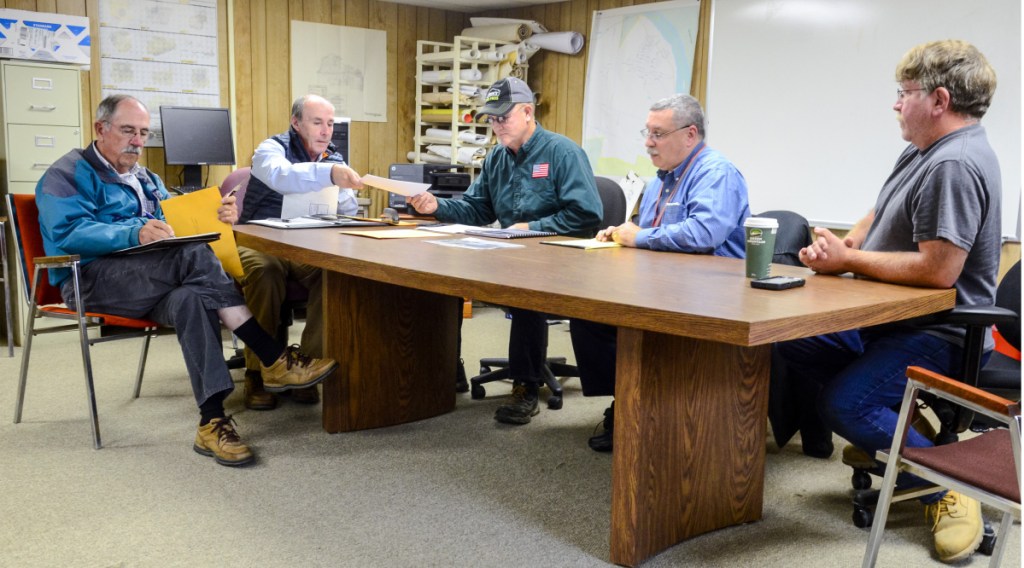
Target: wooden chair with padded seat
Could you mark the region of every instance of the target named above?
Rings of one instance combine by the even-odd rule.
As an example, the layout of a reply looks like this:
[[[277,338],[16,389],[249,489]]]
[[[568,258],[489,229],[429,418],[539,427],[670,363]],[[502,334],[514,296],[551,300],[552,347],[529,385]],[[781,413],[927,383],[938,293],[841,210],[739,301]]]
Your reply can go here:
[[[1020,404],[933,372],[914,366],[907,369],[908,379],[891,451],[878,451],[877,458],[887,464],[862,567],[869,568],[875,566],[898,473],[906,472],[930,481],[939,487],[954,490],[1003,511],[1002,520],[990,566],[999,566],[1014,516],[1020,516],[1021,435]],[[1001,424],[1002,428],[991,429],[978,436],[947,444],[923,448],[905,447],[908,430],[918,409],[917,401],[923,391],[955,403]],[[931,488],[901,496],[900,500],[916,497],[935,490]]]
[[[109,341],[132,338],[142,338],[142,348],[137,368],[133,398],[139,397],[151,337],[160,326],[157,322],[88,311],[79,300],[80,260],[79,255],[46,256],[40,229],[38,208],[33,194],[10,194],[7,198],[17,249],[20,272],[28,306],[15,412],[14,424],[21,421],[33,336],[71,330],[78,330],[85,376],[88,403],[95,450],[102,447],[99,427],[90,351],[91,345]],[[47,271],[56,268],[70,268],[74,286],[77,309],[69,309],[64,303],[59,290],[50,284]],[[74,322],[67,325],[36,328],[36,319],[52,318]]]

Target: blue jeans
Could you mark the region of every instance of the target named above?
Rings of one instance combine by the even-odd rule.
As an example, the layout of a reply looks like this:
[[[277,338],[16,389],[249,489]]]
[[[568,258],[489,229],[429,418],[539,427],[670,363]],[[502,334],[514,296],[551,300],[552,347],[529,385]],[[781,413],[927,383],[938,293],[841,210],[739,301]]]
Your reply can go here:
[[[962,349],[957,345],[929,334],[909,329],[863,329],[785,342],[778,345],[779,353],[786,359],[790,372],[821,383],[823,388],[818,400],[820,414],[831,429],[856,446],[874,456],[877,450],[891,448],[898,418],[897,408],[901,404],[907,381],[905,373],[908,366],[915,365],[950,376],[958,376],[961,367]],[[897,488],[906,489],[928,484],[922,479],[902,473],[897,479]],[[908,447],[931,447],[932,442],[911,428],[906,442]]]

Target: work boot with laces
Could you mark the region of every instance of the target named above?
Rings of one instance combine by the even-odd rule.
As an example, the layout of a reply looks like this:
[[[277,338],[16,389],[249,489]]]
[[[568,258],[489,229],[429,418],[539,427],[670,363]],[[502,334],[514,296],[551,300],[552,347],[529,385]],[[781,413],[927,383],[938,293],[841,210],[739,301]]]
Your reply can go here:
[[[520,425],[529,423],[532,417],[539,413],[537,387],[530,389],[521,384],[516,384],[513,388],[512,396],[513,400],[510,403],[500,406],[495,413],[495,420],[503,423]]]
[[[278,360],[268,367],[261,365],[261,373],[265,390],[271,392],[278,392],[312,386],[317,384],[329,376],[338,366],[337,362],[328,358],[312,358],[301,353],[298,345],[293,345],[286,348]]]
[[[970,556],[979,546],[983,537],[984,529],[979,502],[972,498],[950,490],[939,502],[926,505],[925,514],[927,520],[931,520],[936,550],[942,562],[956,562]]]
[[[197,453],[214,458],[219,464],[227,466],[240,466],[248,464],[254,460],[254,456],[249,447],[242,443],[239,436],[234,428],[234,422],[232,416],[221,418],[215,418],[205,425],[199,426],[193,448]]]
[[[604,418],[602,423],[603,429],[602,433],[595,435],[588,439],[588,444],[591,449],[598,452],[611,452],[613,448],[614,416],[614,402],[612,405],[604,411]]]

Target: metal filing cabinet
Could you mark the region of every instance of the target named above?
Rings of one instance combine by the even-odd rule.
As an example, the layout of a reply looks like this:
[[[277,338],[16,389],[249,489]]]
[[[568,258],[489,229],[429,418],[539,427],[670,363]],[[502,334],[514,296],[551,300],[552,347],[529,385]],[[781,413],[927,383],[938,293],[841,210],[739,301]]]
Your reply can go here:
[[[0,65],[0,90],[2,97],[0,108],[0,122],[2,129],[0,136],[0,159],[4,160],[3,171],[4,177],[0,193],[34,193],[36,183],[50,165],[70,150],[82,146],[83,126],[81,95],[81,71],[76,67],[17,60],[1,60]],[[16,317],[23,302],[23,292],[12,290],[14,310]],[[13,262],[8,262],[8,276],[12,284],[20,282]],[[14,240],[8,240],[8,253],[13,252]],[[7,320],[0,312],[0,325]],[[0,303],[0,311],[5,309]]]

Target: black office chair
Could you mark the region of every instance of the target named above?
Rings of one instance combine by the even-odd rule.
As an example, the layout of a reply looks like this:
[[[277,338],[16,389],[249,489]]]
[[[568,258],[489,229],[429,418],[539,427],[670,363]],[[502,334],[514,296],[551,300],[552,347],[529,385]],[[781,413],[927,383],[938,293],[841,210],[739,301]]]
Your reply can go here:
[[[625,220],[626,210],[625,194],[617,182],[609,178],[596,176],[595,179],[603,208],[602,227],[621,224]],[[560,409],[563,404],[563,390],[558,378],[579,377],[579,370],[573,365],[566,364],[566,357],[547,357],[544,369],[544,380],[551,393],[546,403],[550,409]],[[471,398],[482,399],[487,395],[483,384],[510,378],[508,358],[482,358],[480,362],[480,374],[470,379]],[[545,328],[543,341],[546,349],[548,341],[548,329]],[[549,325],[560,320],[548,320]]]
[[[816,449],[812,450],[805,439],[805,451],[811,455],[832,454],[824,440],[831,441],[831,432],[826,429],[817,415],[815,399],[820,385],[798,383],[789,377],[785,367],[778,357],[773,356],[769,397],[769,419],[775,441],[780,448],[786,445],[797,431],[803,430],[807,436],[813,429]],[[776,238],[773,263],[802,267],[799,257],[799,251],[812,243],[810,226],[806,218],[792,211],[772,210],[755,216],[777,219],[780,225]]]
[[[967,327],[961,376],[956,380],[1009,400],[1020,401],[1021,370],[1020,362],[995,350],[983,368],[981,362],[988,327],[992,325],[1015,350],[1020,350],[1020,262],[1018,261],[1004,276],[998,288],[995,306],[961,306],[935,316],[935,320]],[[989,420],[977,419],[974,410],[923,394],[919,400],[934,412],[939,421],[940,429],[935,436],[936,446],[957,442],[959,434],[967,430],[984,431],[994,426]],[[854,468],[851,482],[855,490],[853,520],[856,526],[862,528],[871,526],[879,492],[871,489],[871,475],[882,475],[885,471],[865,454],[864,462],[847,464]],[[986,535],[979,550],[989,555],[995,545],[992,528],[986,523],[985,527]]]

